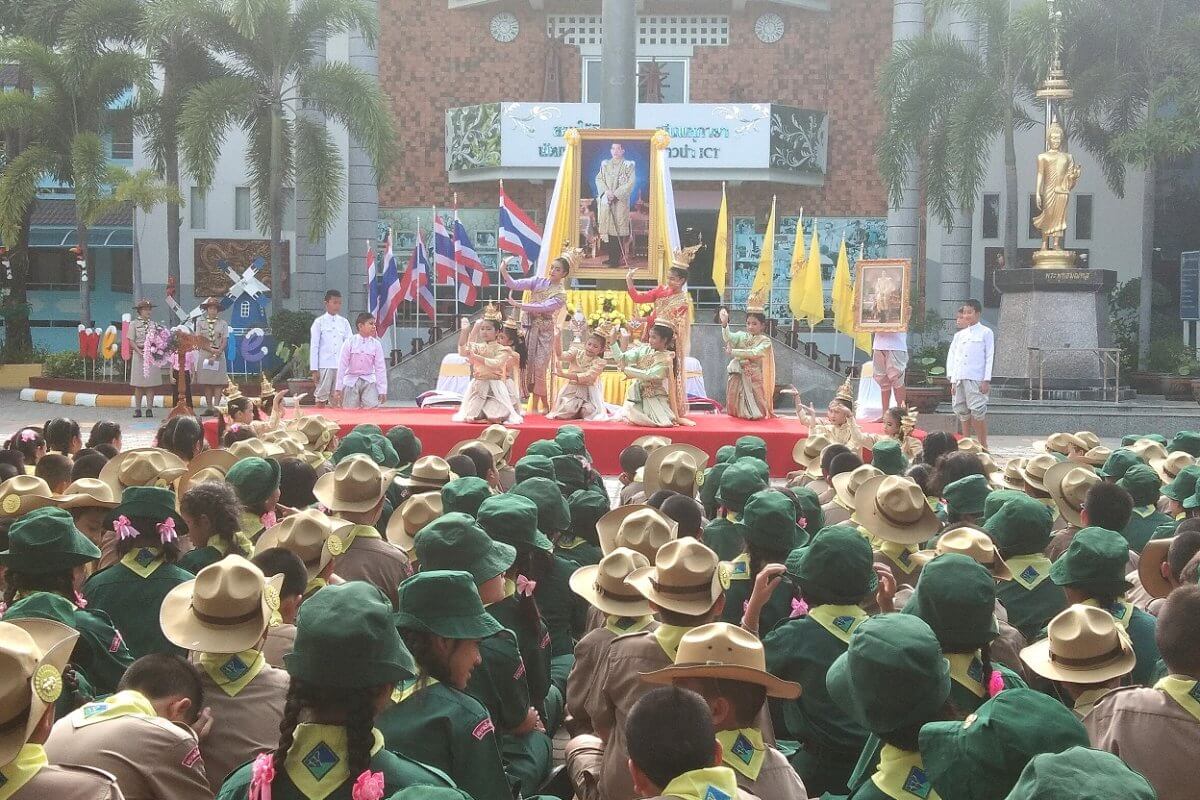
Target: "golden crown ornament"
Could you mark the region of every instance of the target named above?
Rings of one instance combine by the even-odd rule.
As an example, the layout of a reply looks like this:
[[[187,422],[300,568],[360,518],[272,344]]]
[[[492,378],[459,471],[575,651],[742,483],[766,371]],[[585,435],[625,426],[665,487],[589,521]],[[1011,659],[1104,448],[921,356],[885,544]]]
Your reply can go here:
[[[222,391],[223,394],[227,402],[230,402],[239,399],[243,397],[241,390],[234,382],[232,376],[227,376],[227,384]]]
[[[519,328],[519,321],[515,313],[505,317],[503,324],[504,329],[516,332]]]
[[[568,247],[559,254],[559,258],[565,260],[572,271],[578,269],[582,264],[586,254],[583,249],[575,247]]]
[[[483,314],[483,319],[494,322],[498,322],[503,319],[503,315],[499,307],[493,302],[489,302],[485,307]]]
[[[747,300],[746,308],[747,312],[752,313],[763,314],[766,308],[768,291],[767,287],[760,287],[759,289],[752,292]]]
[[[837,389],[836,398],[837,399],[849,402],[853,402],[854,398],[853,392],[851,388],[851,380],[848,376],[844,383]]]
[[[689,270],[692,262],[699,251],[703,248],[703,244],[698,244],[674,252],[672,255],[672,267],[678,269]]]

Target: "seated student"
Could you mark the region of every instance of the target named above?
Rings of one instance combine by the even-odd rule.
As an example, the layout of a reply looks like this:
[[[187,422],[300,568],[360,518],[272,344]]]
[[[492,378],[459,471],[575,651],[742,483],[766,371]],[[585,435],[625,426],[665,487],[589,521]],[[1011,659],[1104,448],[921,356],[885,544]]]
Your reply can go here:
[[[212,791],[217,791],[225,777],[251,754],[271,746],[279,730],[288,684],[287,674],[268,665],[261,649],[272,615],[277,612],[281,576],[267,580],[256,566],[235,554],[201,570],[195,579],[176,588],[162,603],[161,615],[164,633],[177,646],[190,653],[200,668],[205,699],[218,735],[205,737],[200,746]]]
[[[1127,491],[1119,485],[1099,481],[1089,487],[1083,500],[1082,507],[1078,517],[1082,527],[1102,527],[1108,530],[1121,531],[1128,525],[1132,514],[1133,502]],[[1055,532],[1054,536],[1046,550],[1046,554],[1054,562],[1066,552],[1071,540],[1080,528],[1076,528],[1073,524],[1068,524]],[[1129,572],[1136,568],[1136,556],[1130,555],[1128,559]]]
[[[1139,608],[1157,616],[1163,601],[1172,591],[1183,583],[1182,572],[1189,562],[1200,550],[1200,520],[1183,522],[1175,536],[1165,539],[1154,539],[1147,543],[1140,556],[1136,575],[1126,575],[1134,585],[1127,595],[1127,599]]]
[[[1132,500],[1133,507],[1129,522],[1120,532],[1126,539],[1132,552],[1140,553],[1147,542],[1152,538],[1159,527],[1171,523],[1173,518],[1157,510],[1156,505],[1160,497],[1161,481],[1158,475],[1150,466],[1136,465],[1129,469],[1121,479],[1117,481],[1117,485],[1128,492]]]
[[[421,456],[423,449],[420,439],[416,437],[411,428],[401,425],[395,425],[388,429],[384,435],[392,445],[400,462],[402,471],[413,464]]]
[[[812,433],[807,437],[797,440],[792,452],[793,460],[799,468],[786,474],[786,483],[789,487],[796,486],[806,486],[815,480],[820,471],[820,463],[823,450],[831,444],[828,438],[818,433]]]
[[[634,497],[643,491],[639,472],[644,466],[648,457],[647,451],[639,445],[630,445],[622,450],[619,456],[619,461],[621,472],[618,478],[622,486],[619,498],[621,505],[627,505],[635,502]]]
[[[235,490],[242,506],[241,521],[241,532],[252,541],[256,540],[266,528],[275,524],[278,515],[276,509],[280,494],[280,467],[277,459],[251,457],[242,459],[229,468],[225,479]]]
[[[477,442],[462,449],[459,454],[467,457],[471,463],[474,476],[486,481],[488,485],[498,489],[498,475],[496,471],[494,458],[491,452],[483,442]],[[456,471],[460,475],[464,475]]]
[[[1068,606],[1065,592],[1049,579],[1052,564],[1043,552],[1050,539],[1051,514],[1047,506],[1032,498],[1020,495],[1005,498],[995,512],[988,515],[983,528],[995,543],[999,554],[1011,572],[1012,580],[1000,583],[996,594],[1007,613],[1009,622],[1028,640],[1036,639],[1049,620]],[[989,499],[995,498],[1003,492],[996,492]]]
[[[1044,482],[1048,471],[1060,462],[1051,454],[1042,454],[1029,458],[1021,467],[1021,477],[1024,484],[1024,492],[1029,496],[1050,509],[1053,521],[1053,529],[1057,530],[1068,525],[1066,521],[1061,519],[1057,507]]]
[[[1121,685],[1134,667],[1136,656],[1126,634],[1109,614],[1101,609],[1084,605],[1072,605],[1052,619],[1047,628],[1047,637],[1023,649],[1020,656],[1030,671],[1052,682],[1060,697],[1070,701],[1075,715],[1082,720],[1102,697]]]
[[[0,793],[7,800],[124,800],[114,776],[86,767],[49,764],[44,746],[54,723],[54,705],[63,689],[62,676],[75,643],[76,632],[58,623],[40,619],[24,619],[0,623]]]
[[[701,538],[723,561],[733,560],[742,552],[745,543],[743,528],[740,519],[746,503],[752,495],[767,488],[767,484],[751,464],[735,462],[726,468],[721,476],[716,498],[720,504],[717,516],[704,527]]]
[[[285,656],[293,650],[296,629],[295,622],[308,582],[306,566],[299,556],[290,550],[280,546],[263,549],[253,557],[252,563],[260,569],[268,580],[276,576],[282,576],[279,594],[278,620],[273,616],[262,651],[268,665],[282,670],[285,665]]]
[[[122,448],[122,430],[120,424],[112,421],[102,420],[92,424],[86,444],[87,448],[95,448],[99,445],[108,445],[113,447],[119,452]]]
[[[298,556],[304,564],[308,581],[303,592],[303,599],[307,599],[322,587],[332,583],[343,583],[342,579],[333,574],[335,555],[344,551],[344,544],[339,534],[347,532],[350,526],[343,521],[328,516],[315,509],[308,509],[289,516],[266,531],[255,545],[255,555],[260,554],[269,549],[277,547],[286,549]]]
[[[314,506],[318,503],[312,491],[318,477],[318,472],[313,466],[297,458],[285,458],[280,460],[280,494],[279,503],[289,508],[300,510]]]
[[[84,478],[98,478],[104,466],[108,461],[108,457],[98,451],[82,452],[73,460],[70,476],[72,481],[77,481]]]
[[[1155,790],[1144,777],[1128,767],[1123,760],[1109,753],[1082,746],[1075,746],[1061,752],[1039,754],[1029,761],[1009,796],[1015,800],[1090,800],[1101,797],[1119,797],[1123,800],[1159,800]]]
[[[943,798],[958,800],[1001,800],[1006,797],[1027,797],[1019,794],[1008,794],[1018,781],[1024,768],[1038,754],[1061,752],[1070,748],[1088,746],[1087,733],[1075,716],[1058,701],[1040,692],[1026,688],[1016,688],[1001,692],[978,708],[966,721],[947,721],[931,722],[922,727],[919,736],[919,747],[927,776],[934,792]],[[1094,797],[1117,797],[1104,792]]]
[[[527,795],[536,791],[536,786],[513,787],[505,771],[493,723],[485,708],[465,690],[479,657],[479,640],[498,634],[503,627],[485,611],[469,572],[433,570],[422,572],[405,581],[399,589],[400,610],[395,617],[396,626],[415,662],[416,677],[401,684],[391,693],[389,706],[380,713],[377,721],[385,747],[443,771],[475,800],[508,800],[514,796],[514,788]]]
[[[1157,508],[1166,514],[1175,522],[1185,517],[1187,513],[1183,503],[1195,493],[1197,480],[1200,476],[1200,464],[1191,464],[1181,469],[1160,489],[1161,497]],[[1157,530],[1153,538],[1160,538],[1170,533]]]
[[[899,444],[896,440],[888,438],[877,441],[871,448],[872,457],[870,463],[886,475],[903,475],[909,466],[908,460],[901,450]]]
[[[950,697],[952,681],[933,632],[922,620],[901,615],[886,614],[863,621],[851,636],[846,651],[830,665],[826,682],[829,694],[859,726],[877,736],[882,743],[873,773],[862,778],[850,791],[849,800],[885,800],[907,796],[933,797],[918,748],[918,734],[925,723],[951,717]]]
[[[708,704],[721,748],[721,764],[735,771],[738,788],[763,800],[786,800],[809,797],[806,789],[785,757],[768,743],[758,725],[758,718],[768,697],[792,700],[800,694],[801,686],[775,678],[766,671],[763,645],[754,635],[735,625],[719,622],[692,629],[682,636],[674,665],[641,675],[644,682],[689,689],[701,695]]]
[[[352,524],[349,530],[341,532],[342,552],[336,554],[334,571],[345,581],[365,581],[377,587],[395,602],[397,586],[412,573],[403,551],[384,540],[374,526],[382,513],[386,493],[393,473],[383,470],[367,455],[354,455],[339,462],[335,470],[319,477],[313,493],[334,518]]]
[[[567,500],[570,516],[570,525],[568,530],[560,534],[555,544],[556,554],[581,566],[597,565],[603,557],[603,552],[600,547],[596,524],[610,509],[607,495],[594,489],[578,489],[570,495]]]
[[[95,478],[82,478],[72,483],[55,501],[55,505],[70,512],[77,528],[95,544],[101,547],[106,529],[105,518],[109,510],[119,503],[118,496],[110,485]],[[115,539],[110,533],[111,560],[115,563]],[[102,567],[98,564],[88,567],[93,571]]]
[[[134,659],[152,653],[180,653],[164,635],[160,625],[159,610],[163,600],[175,587],[195,577],[177,565],[179,550],[178,538],[188,533],[187,523],[175,510],[175,495],[168,489],[150,486],[132,486],[124,490],[121,504],[108,511],[105,524],[115,532],[118,563],[93,574],[82,587],[90,608],[106,612],[122,635]]]
[[[588,602],[601,621],[590,628],[574,647],[575,660],[568,677],[565,694],[568,729],[572,735],[594,732],[586,707],[586,699],[597,673],[598,665],[609,643],[618,636],[643,630],[653,631],[657,626],[648,602],[625,581],[634,570],[650,565],[641,553],[619,546],[603,558],[599,564],[581,567],[571,577],[570,585],[573,592]]]
[[[917,556],[919,544],[935,537],[941,526],[934,511],[929,507],[919,486],[908,478],[898,475],[878,475],[864,482],[854,493],[855,521],[867,534],[874,548],[874,563],[885,566],[891,571],[898,585],[916,586],[925,558]]]
[[[1090,491],[1104,482],[1091,468],[1064,460],[1047,470],[1043,479],[1043,485],[1053,501],[1059,524],[1050,546],[1055,553],[1064,548],[1074,534],[1088,524],[1082,520],[1087,507],[1087,496]],[[1110,490],[1100,489],[1100,496],[1114,496]]]
[[[198,669],[180,656],[153,653],[138,660],[127,670],[115,694],[87,705],[56,722],[44,747],[51,762],[83,765],[114,775],[128,800],[201,800],[213,798],[196,734],[191,726],[207,726],[209,721],[200,719],[204,696]]]
[[[632,572],[626,581],[649,602],[661,624],[653,631],[642,630],[613,640],[599,663],[585,707],[597,735],[577,735],[566,746],[567,767],[578,798],[584,799],[627,800],[635,795],[627,767],[625,724],[632,706],[650,687],[639,680],[639,673],[672,665],[681,639],[688,630],[719,619],[723,611],[724,593],[717,555],[694,539],[677,539],[663,545],[654,564]]]
[[[628,771],[632,788],[629,795],[654,800],[690,800],[694,798],[735,798],[739,800],[753,800],[754,796],[738,787],[736,772],[722,765],[722,747],[716,739],[711,714],[704,698],[690,690],[673,687],[659,687],[649,691],[633,705],[625,723],[624,736],[629,742]]]
[[[831,479],[834,487],[834,499],[821,507],[828,525],[849,525],[857,527],[857,523],[854,519],[855,507],[855,495],[858,489],[872,477],[882,476],[882,472],[870,465],[861,464],[847,471],[842,468],[856,462],[844,455],[836,458],[831,468],[833,475]]]
[[[729,563],[730,572],[723,621],[734,624],[740,623],[745,605],[748,601],[758,575],[769,564],[783,563],[791,551],[807,543],[808,535],[804,530],[796,528],[794,507],[788,497],[777,491],[764,490],[753,494],[745,504],[741,524],[744,534],[744,551]],[[770,631],[780,622],[789,618],[793,611],[792,598],[781,591],[772,595],[761,612],[760,630]]]
[[[188,535],[193,548],[180,558],[179,565],[195,575],[204,567],[216,562],[230,554],[236,554],[247,558],[252,555],[255,546],[241,530],[241,507],[238,496],[230,484],[216,481],[206,481],[189,487],[179,501],[181,515],[188,525]]]
[[[475,468],[475,463],[466,455],[461,453],[446,457],[446,461],[451,471],[456,475],[460,477],[478,477]]]
[[[386,797],[408,786],[450,787],[453,783],[443,773],[385,749],[374,721],[380,710],[386,706],[395,687],[413,676],[410,657],[393,623],[391,602],[378,589],[362,581],[324,588],[305,603],[298,618],[295,649],[286,664],[289,676],[285,716],[279,724],[276,750],[255,755],[255,749],[248,749],[241,757],[254,759],[235,770],[225,781],[217,796],[223,800],[275,797],[320,799],[370,796]],[[366,796],[361,791],[382,781],[382,790]]]
[[[954,434],[940,431],[928,433],[923,443],[922,462],[932,467],[935,466],[941,456],[958,451],[958,440]]]
[[[1094,747],[1119,755],[1133,769],[1145,776],[1157,791],[1160,800],[1181,800],[1195,797],[1194,781],[1190,779],[1200,754],[1200,721],[1197,698],[1200,666],[1200,587],[1191,585],[1178,588],[1169,595],[1158,618],[1156,641],[1170,674],[1155,684],[1154,688],[1132,687],[1116,690],[1099,699],[1084,721]]]
[[[441,488],[440,495],[425,493],[414,495],[411,499],[438,496],[444,513],[456,512],[475,517],[481,504],[494,493],[491,487],[482,477],[461,475]],[[406,502],[401,508],[402,512],[410,504]]]
[[[33,476],[44,479],[54,494],[60,494],[71,482],[71,476],[73,463],[70,457],[61,453],[49,453],[37,462]]]
[[[1137,660],[1132,676],[1134,683],[1149,684],[1160,655],[1155,642],[1155,618],[1125,600],[1124,595],[1131,585],[1125,580],[1128,549],[1124,538],[1114,531],[1096,527],[1088,527],[1076,534],[1066,552],[1050,569],[1051,581],[1063,588],[1069,602],[1097,606],[1109,612],[1129,634]]]
[[[854,630],[868,617],[860,604],[881,585],[872,564],[871,547],[856,529],[845,526],[829,526],[819,531],[808,546],[794,550],[785,566],[773,565],[764,569],[747,606],[742,625],[753,633],[759,632],[759,614],[773,591],[777,592],[785,571],[791,586],[808,608],[806,615],[783,622],[763,637],[769,673],[800,684],[805,690],[797,701],[770,703],[776,736],[801,743],[790,760],[811,795],[845,793],[847,781],[867,738],[867,732],[830,698],[823,679],[830,665],[844,652]]]
[[[981,475],[968,475],[945,486],[941,492],[946,526],[978,525],[982,516],[987,497],[992,492],[988,479]]]

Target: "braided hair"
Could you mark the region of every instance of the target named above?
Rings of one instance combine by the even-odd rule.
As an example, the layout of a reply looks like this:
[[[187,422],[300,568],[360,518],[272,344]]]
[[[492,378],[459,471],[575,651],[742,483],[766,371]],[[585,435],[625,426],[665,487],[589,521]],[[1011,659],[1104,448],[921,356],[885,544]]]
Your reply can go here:
[[[351,780],[369,769],[374,738],[375,698],[382,687],[346,688],[317,685],[292,677],[286,698],[283,716],[280,723],[280,737],[272,758],[276,774],[284,773],[286,757],[294,742],[295,730],[307,712],[309,716],[327,715],[342,718],[347,737],[348,767]]]
[[[550,572],[553,565],[553,554],[537,549],[519,550],[516,559],[507,574],[514,581],[519,574],[538,583]],[[543,619],[536,601],[532,594],[517,593],[517,597],[520,614],[530,629],[536,632]]]
[[[59,595],[74,602],[76,596],[72,570],[68,569],[60,572],[35,574],[22,572],[9,568],[5,574],[5,588],[2,601],[10,607],[20,595],[41,592],[47,592]]]
[[[116,546],[118,555],[122,557],[132,550],[144,547],[158,549],[166,563],[175,563],[181,556],[178,539],[163,543],[156,527],[166,518],[139,516],[130,516],[130,524],[140,533],[136,537],[125,539],[118,539]]]

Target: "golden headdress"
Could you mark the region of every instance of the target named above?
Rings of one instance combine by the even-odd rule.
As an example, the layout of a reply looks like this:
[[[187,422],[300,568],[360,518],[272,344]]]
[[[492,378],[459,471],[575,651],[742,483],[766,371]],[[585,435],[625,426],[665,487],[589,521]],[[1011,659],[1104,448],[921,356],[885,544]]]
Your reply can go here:
[[[592,333],[601,336],[608,343],[614,341],[619,332],[619,327],[611,320],[607,319],[603,319],[592,328]]]
[[[686,271],[690,269],[691,264],[699,250],[703,247],[702,243],[674,252],[672,256],[672,268],[680,269]]]
[[[483,313],[483,319],[494,322],[498,322],[503,319],[503,315],[499,307],[493,302],[488,302]]]
[[[586,254],[583,249],[575,247],[568,247],[561,252],[558,257],[566,261],[571,271],[575,270],[581,265]]]
[[[748,298],[746,308],[747,312],[752,313],[763,314],[766,307],[769,287],[761,287],[756,291],[752,292]]]
[[[273,383],[267,377],[264,372],[260,372],[260,397],[265,398],[272,396],[276,393]]]
[[[851,378],[847,377],[844,383],[838,388],[836,395],[836,399],[853,403],[854,399],[854,395],[851,386]]]
[[[233,380],[232,376],[227,376],[227,386],[221,391],[227,402],[230,402],[242,398],[243,395],[240,389]]]
[[[513,315],[509,315],[504,318],[503,327],[508,330],[515,331],[519,328],[519,320],[517,315],[514,311]]]
[[[673,335],[677,332],[675,325],[671,320],[664,318],[656,318],[652,327],[659,328],[663,328],[669,330]]]
[[[910,436],[915,428],[918,417],[918,411],[914,408],[905,408],[901,423],[901,431],[904,436]]]

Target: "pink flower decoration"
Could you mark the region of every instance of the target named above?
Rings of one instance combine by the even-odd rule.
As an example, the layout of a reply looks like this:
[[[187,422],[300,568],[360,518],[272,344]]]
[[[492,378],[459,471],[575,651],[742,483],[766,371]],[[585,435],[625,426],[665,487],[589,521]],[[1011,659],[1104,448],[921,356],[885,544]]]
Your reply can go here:
[[[998,670],[993,670],[990,675],[988,683],[988,693],[989,697],[994,697],[1005,689],[1004,679],[1002,673]]]
[[[791,611],[789,617],[792,619],[800,617],[808,613],[809,608],[807,604],[803,599],[797,598],[793,598],[791,601]]]
[[[260,520],[267,529],[273,526],[277,523],[277,515],[275,511],[269,511],[260,516]]]
[[[807,529],[807,517],[799,517],[796,522],[797,525],[802,528]]]
[[[76,606],[82,609],[87,608],[87,601],[85,597],[80,593],[76,590],[74,593],[74,602]]]
[[[236,433],[240,431],[242,427],[241,423],[233,423],[228,427],[228,431],[232,433]]]
[[[31,429],[26,429],[21,432],[20,438],[22,442],[28,442],[35,441],[39,435]]]
[[[516,579],[516,589],[518,594],[528,597],[532,597],[537,584],[537,582],[529,579],[523,575],[518,575]]]
[[[275,777],[274,759],[272,753],[262,753],[255,758],[252,768],[252,779],[249,791],[249,800],[272,800],[271,786]]]
[[[175,520],[172,518],[168,518],[156,526],[156,530],[160,537],[161,542],[164,544],[174,541],[178,539],[178,534],[176,530]]]
[[[114,532],[117,534],[120,541],[136,538],[141,534],[131,523],[128,517],[124,515],[120,515],[116,520],[114,526]]]
[[[382,772],[372,772],[368,769],[358,776],[352,789],[352,800],[383,800],[385,789],[385,780]]]

